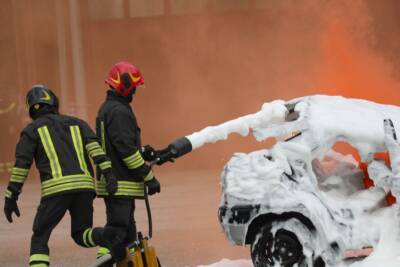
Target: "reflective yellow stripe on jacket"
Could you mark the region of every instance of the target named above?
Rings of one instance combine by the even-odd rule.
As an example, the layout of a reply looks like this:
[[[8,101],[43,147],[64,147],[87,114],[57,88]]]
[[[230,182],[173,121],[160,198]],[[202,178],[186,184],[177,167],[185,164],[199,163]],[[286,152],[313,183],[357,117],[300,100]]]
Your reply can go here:
[[[94,180],[90,175],[87,168],[86,162],[84,158],[83,146],[79,128],[78,126],[72,126],[70,128],[73,141],[80,165],[84,173],[73,175],[63,176],[62,171],[57,154],[55,150],[54,145],[49,132],[47,126],[42,126],[38,131],[44,148],[49,161],[52,174],[52,178],[42,182],[41,189],[42,193],[42,197],[53,195],[62,192],[67,191],[87,189],[94,190]]]
[[[42,197],[52,195],[64,191],[68,191],[80,189],[89,189],[94,190],[94,179],[90,176],[83,174],[78,175],[74,175],[66,176],[55,179],[55,178],[42,182]]]
[[[88,143],[85,147],[89,154],[92,159],[95,157],[100,156],[104,156],[106,155],[104,151],[98,142],[94,141],[90,143]],[[106,160],[102,162],[97,166],[102,170],[102,171],[112,167],[111,161],[110,160]]]
[[[12,197],[12,192],[10,190],[6,189],[5,196],[7,198],[11,199]]]
[[[70,129],[73,142],[74,146],[77,156],[81,169],[86,175],[89,175],[89,173],[86,162],[83,148],[83,144],[79,126],[70,126]]]
[[[102,148],[105,153],[107,153],[106,151],[105,136],[105,132],[104,121],[101,121],[100,126],[101,124],[101,142]]]
[[[139,151],[137,151],[132,155],[123,159],[124,162],[128,168],[129,169],[135,169],[143,165],[144,164],[144,160],[141,155]]]
[[[101,156],[106,154],[100,146],[98,142],[92,142],[86,145],[86,150],[87,150],[89,155],[92,159],[97,156]]]
[[[99,168],[102,170],[104,170],[108,168],[111,168],[112,166],[111,161],[108,160],[99,164]]]
[[[151,169],[145,177],[144,178],[145,183],[146,182],[152,180],[154,177],[154,175]]]
[[[49,132],[47,126],[44,126],[38,129],[38,130],[42,144],[45,150],[45,151],[50,163],[50,166],[53,178],[57,178],[62,176],[62,172],[61,167],[59,163],[58,157],[56,152]]]
[[[123,181],[119,180],[121,181],[118,181],[118,191],[113,195],[116,196],[126,196],[139,197],[143,197],[144,195],[144,184],[143,182]],[[105,187],[106,183],[103,177],[100,181],[97,181],[96,191],[99,196],[107,196],[108,194],[106,191]]]
[[[13,182],[20,183],[24,183],[28,175],[29,169],[26,169],[17,167],[13,167],[11,174],[11,178],[10,181]]]

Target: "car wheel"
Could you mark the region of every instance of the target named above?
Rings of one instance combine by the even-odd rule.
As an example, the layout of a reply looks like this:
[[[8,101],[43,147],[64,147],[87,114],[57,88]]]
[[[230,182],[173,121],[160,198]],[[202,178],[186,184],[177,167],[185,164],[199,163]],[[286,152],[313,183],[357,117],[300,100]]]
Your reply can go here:
[[[283,267],[290,267],[296,264],[299,266],[305,266],[304,261],[303,248],[297,237],[293,232],[283,229],[278,229],[273,235],[270,224],[262,227],[259,233],[251,245],[251,254],[253,263],[255,267],[271,267],[278,263]]]

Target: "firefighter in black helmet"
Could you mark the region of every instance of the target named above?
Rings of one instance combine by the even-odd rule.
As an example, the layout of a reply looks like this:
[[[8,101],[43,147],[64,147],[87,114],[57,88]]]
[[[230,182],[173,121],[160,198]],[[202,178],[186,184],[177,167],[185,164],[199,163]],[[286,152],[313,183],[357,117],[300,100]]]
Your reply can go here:
[[[152,148],[148,146],[142,151],[140,131],[136,118],[130,106],[130,103],[137,87],[143,84],[143,78],[141,73],[138,68],[131,64],[126,62],[119,62],[113,66],[105,82],[110,86],[105,101],[100,108],[98,114],[96,122],[96,131],[99,138],[101,138],[102,144],[104,150],[110,158],[118,180],[118,191],[111,197],[104,189],[105,178],[101,177],[98,183],[97,194],[104,197],[107,211],[107,225],[117,227],[126,233],[125,242],[127,245],[137,239],[134,217],[135,203],[135,198],[143,198],[145,189],[151,195],[160,192],[160,184],[154,176],[150,166],[145,161],[152,159],[146,156],[150,155]],[[105,254],[107,250],[100,248],[98,256]],[[110,264],[105,264],[102,266],[110,266]]]
[[[26,97],[26,103],[30,116],[33,120],[22,132],[16,148],[16,158],[15,165],[12,170],[10,181],[6,190],[4,212],[8,221],[13,222],[12,216],[14,212],[19,218],[20,214],[17,204],[17,200],[34,159],[40,174],[41,186],[41,198],[34,222],[29,263],[31,267],[44,267],[50,265],[48,241],[52,231],[60,221],[68,210],[71,217],[71,236],[77,244],[84,247],[104,246],[109,248],[116,259],[123,257],[125,253],[116,230],[110,227],[104,228],[92,228],[93,214],[93,199],[95,195],[93,171],[89,160],[89,156],[99,168],[106,179],[106,191],[111,194],[115,193],[117,188],[116,179],[112,171],[110,161],[99,145],[97,137],[86,123],[80,119],[59,114],[58,109],[59,104],[56,96],[48,87],[41,85],[36,85],[31,88]]]

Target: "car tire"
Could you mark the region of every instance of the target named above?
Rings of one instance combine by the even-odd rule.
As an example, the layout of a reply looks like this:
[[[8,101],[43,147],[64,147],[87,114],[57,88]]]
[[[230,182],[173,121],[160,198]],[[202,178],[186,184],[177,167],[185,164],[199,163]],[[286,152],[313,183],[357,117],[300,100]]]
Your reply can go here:
[[[271,230],[271,225],[266,225],[260,228],[260,231],[251,245],[251,255],[253,263],[255,267],[269,267],[276,266],[275,264],[279,262],[280,266],[285,267],[291,267],[296,264],[299,266],[307,266],[305,263],[302,246],[297,237],[294,233],[285,229],[279,229],[273,234]]]

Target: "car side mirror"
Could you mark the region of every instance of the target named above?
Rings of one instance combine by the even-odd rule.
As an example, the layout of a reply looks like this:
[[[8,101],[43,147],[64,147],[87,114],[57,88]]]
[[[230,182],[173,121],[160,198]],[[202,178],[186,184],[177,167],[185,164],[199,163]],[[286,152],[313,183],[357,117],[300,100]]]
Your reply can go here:
[[[294,121],[298,119],[300,115],[298,111],[295,111],[295,107],[297,103],[297,102],[295,103],[291,103],[285,104],[285,106],[287,109],[287,111],[285,117],[285,121]]]

